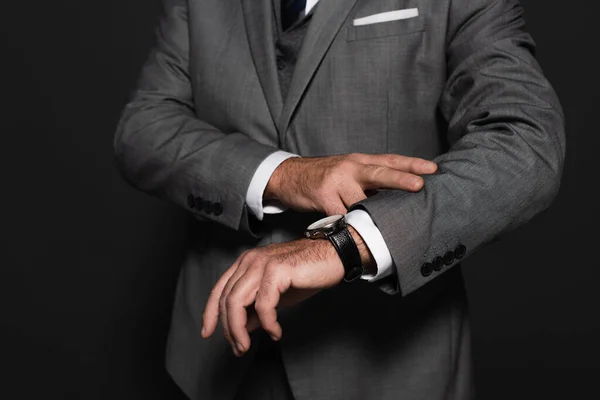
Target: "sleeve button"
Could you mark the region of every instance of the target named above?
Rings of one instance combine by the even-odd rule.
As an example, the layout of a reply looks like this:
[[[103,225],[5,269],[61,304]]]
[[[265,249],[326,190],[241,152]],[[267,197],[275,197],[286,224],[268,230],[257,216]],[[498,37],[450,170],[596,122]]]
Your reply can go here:
[[[220,215],[223,211],[223,207],[222,203],[218,202],[215,202],[213,205],[213,213],[216,215]]]
[[[466,253],[466,246],[462,244],[458,244],[454,251],[454,255],[457,259],[461,259]]]
[[[424,263],[421,267],[420,271],[422,275],[422,276],[427,277],[432,274],[432,264],[430,263]]]
[[[194,198],[195,209],[196,208],[199,210],[203,211],[204,207],[204,199],[200,196],[198,196]]]
[[[451,251],[447,251],[444,255],[444,261],[445,265],[450,265],[454,260],[454,253]]]
[[[190,208],[194,208],[195,207],[194,196],[191,194],[189,194],[187,198],[187,204]]]
[[[444,260],[442,257],[438,256],[437,256],[432,260],[433,268],[436,272],[437,271],[441,270],[444,265]]]
[[[282,56],[277,56],[276,61],[277,69],[279,70],[283,70],[285,67],[285,62]]]

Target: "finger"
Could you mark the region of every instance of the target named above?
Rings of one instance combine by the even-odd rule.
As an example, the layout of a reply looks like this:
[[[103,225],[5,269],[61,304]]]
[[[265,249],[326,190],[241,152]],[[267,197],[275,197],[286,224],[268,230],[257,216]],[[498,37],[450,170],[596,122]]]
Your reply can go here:
[[[278,304],[281,294],[287,290],[291,284],[291,278],[287,277],[283,265],[268,264],[265,270],[261,284],[256,295],[255,309],[263,329],[270,335],[273,340],[280,340],[282,333],[282,329],[277,320],[277,312],[276,307]]]
[[[434,173],[437,169],[437,163],[418,157],[411,157],[398,154],[389,153],[379,154],[371,154],[361,153],[358,159],[361,163],[368,164],[377,165],[415,174],[427,174]]]
[[[324,205],[323,207],[323,211],[327,216],[338,215],[343,215],[347,213],[347,210],[344,204],[340,198],[338,197],[337,199],[333,199],[329,202]]]
[[[219,279],[211,291],[204,310],[202,320],[203,318],[201,335],[204,339],[210,337],[213,333],[217,325],[219,314],[219,302],[222,291],[230,277],[234,274],[240,261],[246,255],[243,253],[226,271]]]
[[[358,181],[361,185],[363,189],[375,189],[379,188],[396,189],[411,191],[417,191],[421,189],[423,185],[423,180],[420,176],[386,167],[377,165],[366,165],[358,171]]]
[[[249,259],[256,260],[256,257],[246,257],[241,260],[237,268],[231,277],[230,277],[222,291],[219,301],[219,314],[224,336],[230,342],[233,347],[239,347],[232,336],[231,330],[229,324],[229,318],[228,314],[229,310],[228,305],[229,297],[232,289],[239,279],[241,279],[252,264]]]
[[[292,287],[279,297],[280,299],[276,309],[279,309],[297,304],[315,295],[322,290],[321,288],[315,289],[295,289]],[[251,333],[260,327],[260,321],[254,307],[247,307],[247,319],[246,328],[250,334]]]
[[[250,306],[254,301],[263,276],[264,266],[260,265],[254,265],[246,269],[246,273],[239,279],[231,290],[226,300],[227,316],[227,325],[231,336],[239,351],[244,352],[250,348],[251,342],[248,330],[246,329],[247,319],[247,311],[246,307]]]
[[[344,189],[340,191],[339,195],[346,208],[348,208],[353,204],[368,197],[360,186],[361,185],[356,185],[351,188]]]
[[[240,270],[242,275],[253,262],[257,258],[250,255],[245,255],[241,260],[235,272],[226,284],[219,300],[219,314],[223,331],[224,337],[229,341],[236,356],[240,356],[241,354],[238,349],[238,345],[232,336],[229,325],[228,310],[229,293],[225,293],[225,289],[230,290],[234,276],[240,276]]]

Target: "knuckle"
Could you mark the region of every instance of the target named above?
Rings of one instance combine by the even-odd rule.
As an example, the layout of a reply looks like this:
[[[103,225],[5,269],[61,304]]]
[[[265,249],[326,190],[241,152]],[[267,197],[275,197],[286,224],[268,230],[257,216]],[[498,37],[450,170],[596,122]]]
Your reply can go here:
[[[345,160],[343,166],[345,167],[343,168],[344,172],[351,171],[358,165],[362,163],[361,162],[362,158],[358,155],[357,154],[354,158]]]
[[[237,306],[239,303],[238,297],[235,293],[231,293],[233,294],[228,295],[225,301],[225,304],[228,309]]]
[[[353,167],[356,161],[356,156],[351,157],[353,158],[347,157],[341,158],[336,164],[334,171],[338,174],[343,173],[343,172],[348,170]]]
[[[253,248],[255,249],[248,250],[247,260],[245,261],[254,262],[261,259],[264,255],[265,248],[264,247]]]
[[[411,157],[408,161],[410,167],[413,168],[422,166],[423,162],[423,160],[419,158]]]
[[[397,181],[402,181],[407,179],[410,175],[410,174],[403,171],[394,171],[393,176],[393,178]]]
[[[272,277],[265,276],[262,283],[257,290],[255,300],[255,306],[260,308],[264,306],[268,301],[270,294],[270,288],[273,282]]]
[[[400,155],[396,154],[389,154],[387,157],[387,161],[392,165],[396,165],[402,162],[404,157]]]
[[[413,161],[413,166],[420,168],[422,168],[428,165],[429,163],[429,161],[425,159],[421,158],[415,158]]]
[[[238,258],[238,262],[245,262],[251,260],[252,260],[253,257],[255,253],[255,249],[248,249],[241,253]]]
[[[248,249],[246,250],[245,250],[241,253],[239,257],[240,259],[245,257],[252,253],[255,250],[253,249]]]
[[[418,164],[417,164],[420,169],[423,169],[431,163],[427,160],[423,159],[418,159]]]
[[[226,301],[227,301],[226,297],[221,297],[219,301],[219,308],[221,312],[226,309],[227,304]]]
[[[357,152],[352,152],[354,153],[349,153],[345,159],[343,160],[350,166],[354,166],[355,164],[360,163],[363,161],[363,156],[362,154]]]
[[[368,175],[372,180],[376,180],[380,178],[383,174],[385,170],[385,168],[380,166],[371,166],[368,171]]]
[[[269,291],[269,288],[272,287],[275,281],[275,276],[276,278],[278,268],[275,266],[271,266],[267,271],[266,269],[262,280],[262,284],[258,292],[262,295],[268,295]]]
[[[264,296],[259,299],[261,300],[257,299],[255,305],[255,309],[258,314],[264,314],[268,312],[269,307],[265,300],[264,301]]]
[[[412,182],[412,176],[411,174],[403,173],[398,173],[396,179],[399,183],[403,184],[408,185]]]
[[[270,285],[272,280],[273,275],[277,269],[277,264],[275,260],[269,260],[265,265],[262,279],[262,283],[261,287],[265,285]]]

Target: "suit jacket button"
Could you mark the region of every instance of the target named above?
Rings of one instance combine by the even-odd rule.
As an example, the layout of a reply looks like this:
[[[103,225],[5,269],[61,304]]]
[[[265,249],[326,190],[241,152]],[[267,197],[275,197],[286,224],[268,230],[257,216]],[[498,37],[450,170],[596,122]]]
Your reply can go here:
[[[282,57],[277,57],[276,62],[278,71],[279,70],[283,70],[285,67],[285,63]]]
[[[211,208],[211,202],[202,198],[203,197],[196,197],[195,200],[196,208],[206,213],[210,213],[212,211]]]
[[[437,256],[432,260],[433,268],[436,272],[437,271],[441,270],[444,265],[444,260],[442,257],[438,256]]]
[[[204,204],[204,199],[200,196],[198,196],[194,198],[195,209],[196,208],[199,210],[203,210]]]
[[[218,202],[215,202],[213,205],[213,211],[215,215],[220,215],[223,211],[223,207],[222,203]]]
[[[454,255],[457,259],[461,259],[466,253],[466,246],[462,244],[458,244],[454,251]]]
[[[444,261],[445,265],[450,265],[454,260],[454,253],[451,251],[447,251],[444,255]]]
[[[194,208],[195,206],[194,200],[194,196],[191,194],[189,194],[187,198],[187,204],[190,208]]]
[[[420,271],[422,275],[422,276],[427,277],[432,274],[432,265],[433,264],[425,262],[421,267]]]

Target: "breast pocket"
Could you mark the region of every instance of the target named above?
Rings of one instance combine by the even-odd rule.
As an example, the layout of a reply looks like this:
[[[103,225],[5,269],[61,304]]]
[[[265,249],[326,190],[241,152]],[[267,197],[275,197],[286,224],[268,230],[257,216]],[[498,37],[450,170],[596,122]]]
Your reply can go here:
[[[424,15],[419,14],[417,8],[407,9],[396,10],[362,16],[355,16],[347,27],[346,36],[346,41],[352,41],[370,39],[414,33],[423,32],[426,26]]]

